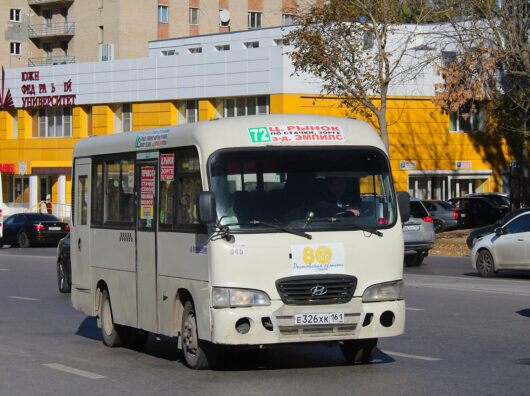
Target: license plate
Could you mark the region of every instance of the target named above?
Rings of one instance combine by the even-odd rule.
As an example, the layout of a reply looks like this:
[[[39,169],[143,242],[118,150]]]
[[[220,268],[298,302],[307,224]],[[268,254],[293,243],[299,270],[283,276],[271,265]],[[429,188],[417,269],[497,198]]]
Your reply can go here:
[[[48,229],[52,231],[56,231],[61,230],[61,227],[49,227]]]
[[[294,314],[294,325],[321,325],[340,324],[344,324],[344,313],[309,313],[305,314]]]
[[[418,231],[419,229],[419,225],[406,225],[402,227],[403,231]]]

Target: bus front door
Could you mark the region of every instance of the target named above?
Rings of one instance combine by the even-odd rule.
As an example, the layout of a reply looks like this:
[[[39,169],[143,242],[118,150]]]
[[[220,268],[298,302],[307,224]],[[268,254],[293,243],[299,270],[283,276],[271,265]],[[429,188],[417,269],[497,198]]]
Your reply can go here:
[[[137,306],[138,328],[153,332],[158,333],[157,279],[156,229],[157,219],[157,208],[158,164],[157,160],[136,160],[137,185],[135,191],[137,191],[136,271],[137,281]]]

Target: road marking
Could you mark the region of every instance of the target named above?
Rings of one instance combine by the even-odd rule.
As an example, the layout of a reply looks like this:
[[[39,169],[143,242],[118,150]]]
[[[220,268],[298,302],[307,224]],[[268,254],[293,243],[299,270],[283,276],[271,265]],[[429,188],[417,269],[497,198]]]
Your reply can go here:
[[[10,270],[8,269],[6,269],[0,268],[0,271],[5,271],[6,272]]]
[[[56,257],[55,255],[53,256],[35,255],[23,255],[5,254],[0,254],[0,258],[7,257],[26,258],[42,258],[47,259],[45,258],[54,259],[55,261]]]
[[[8,298],[15,299],[25,300],[30,301],[38,301],[41,299],[27,297],[17,296],[8,296]]]
[[[43,364],[44,366],[61,371],[91,379],[103,379],[108,377],[104,376],[87,371],[74,368],[60,364],[56,363],[49,363],[47,364]]]
[[[443,360],[439,358],[425,357],[427,356],[414,355],[402,353],[391,351],[386,350],[382,350],[385,354],[399,356],[399,357],[403,357],[415,359],[429,361],[440,361]]]
[[[406,307],[406,310],[415,311],[422,311],[425,309],[418,308]]]

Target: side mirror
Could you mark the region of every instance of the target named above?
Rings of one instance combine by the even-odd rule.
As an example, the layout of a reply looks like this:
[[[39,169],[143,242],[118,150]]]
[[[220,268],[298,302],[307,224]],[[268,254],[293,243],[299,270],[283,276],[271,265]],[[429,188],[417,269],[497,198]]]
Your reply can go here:
[[[504,234],[504,229],[502,227],[498,227],[494,229],[494,233],[498,236],[500,236]]]
[[[209,191],[205,191],[197,193],[197,204],[198,218],[200,223],[205,224],[215,223],[217,219],[216,206],[215,196],[213,192]]]
[[[397,199],[398,207],[400,214],[402,223],[403,222],[405,222],[409,220],[410,216],[410,197],[409,193],[404,191],[401,191],[396,193]]]

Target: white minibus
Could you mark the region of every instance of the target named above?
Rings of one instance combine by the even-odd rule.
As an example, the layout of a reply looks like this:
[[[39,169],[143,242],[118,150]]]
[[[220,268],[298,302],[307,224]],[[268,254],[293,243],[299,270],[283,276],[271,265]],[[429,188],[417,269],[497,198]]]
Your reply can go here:
[[[403,241],[401,221],[408,218],[408,194],[395,194],[388,155],[378,133],[369,125],[361,121],[327,116],[286,114],[238,117],[82,139],[75,145],[73,161],[71,251],[73,307],[97,319],[106,346],[133,345],[140,348],[151,334],[177,337],[187,365],[198,370],[216,365],[225,350],[240,347],[264,347],[274,344],[326,342],[339,345],[346,359],[353,363],[368,363],[376,348],[378,338],[398,335],[404,332],[405,306],[403,295]]]

